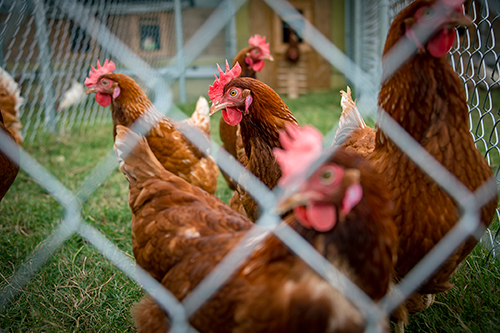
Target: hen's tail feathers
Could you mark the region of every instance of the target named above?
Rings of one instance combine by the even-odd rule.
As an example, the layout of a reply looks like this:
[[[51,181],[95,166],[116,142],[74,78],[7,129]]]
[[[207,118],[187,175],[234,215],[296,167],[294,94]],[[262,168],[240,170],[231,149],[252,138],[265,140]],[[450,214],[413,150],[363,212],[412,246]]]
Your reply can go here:
[[[139,333],[144,332],[168,332],[170,326],[167,318],[164,311],[160,308],[151,296],[147,295],[137,304],[132,308],[132,315],[134,319],[136,327]]]
[[[421,294],[417,292],[416,292],[407,299],[405,303],[406,303],[406,307],[407,309],[410,314],[414,314],[420,312],[421,312],[427,309],[433,304],[435,299],[435,295],[433,294]]]
[[[190,118],[191,123],[199,128],[209,135],[210,135],[210,125],[209,106],[207,100],[202,96],[200,96],[197,102],[195,110]]]
[[[134,180],[140,182],[145,181],[153,177],[158,176],[165,170],[152,152],[145,138],[137,134],[128,128],[120,125],[118,125],[116,129],[117,133],[115,139],[114,149],[117,155],[120,169],[130,181]]]
[[[405,327],[409,322],[409,313],[407,307],[405,303],[403,303],[397,307],[391,314],[391,318],[396,322],[396,327],[395,325],[396,332],[404,333]],[[398,282],[393,278],[389,285],[389,288],[391,292],[394,290]]]
[[[0,109],[4,119],[5,126],[13,136],[16,141],[19,145],[23,142],[23,137],[21,131],[22,125],[20,121],[20,106],[23,104],[24,100],[20,95],[20,91],[18,85],[8,72],[1,68],[0,69]]]
[[[339,126],[336,132],[334,142],[335,145],[339,145],[347,139],[352,131],[357,128],[365,128],[366,125],[363,119],[356,106],[356,102],[352,100],[351,94],[351,90],[349,86],[347,86],[347,92],[341,90],[341,94],[342,96],[341,101],[342,113],[339,120]]]

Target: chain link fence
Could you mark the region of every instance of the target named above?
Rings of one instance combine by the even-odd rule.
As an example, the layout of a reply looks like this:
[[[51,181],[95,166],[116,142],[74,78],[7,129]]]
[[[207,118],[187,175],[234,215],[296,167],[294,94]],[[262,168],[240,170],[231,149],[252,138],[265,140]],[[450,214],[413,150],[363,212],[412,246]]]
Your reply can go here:
[[[470,131],[478,147],[494,170],[497,180],[499,184],[499,141],[497,125],[500,113],[499,59],[498,54],[500,47],[497,42],[497,33],[500,33],[500,5],[498,1],[482,0],[480,1],[466,1],[464,5],[466,11],[473,21],[473,25],[460,31],[460,38],[451,52],[451,62],[453,67],[464,82],[469,109]],[[367,0],[356,0],[348,4],[346,8],[347,21],[350,26],[346,31],[346,52],[356,64],[372,76],[378,85],[381,74],[381,56],[388,28],[394,17],[412,1],[408,0],[375,1]],[[488,230],[481,241],[491,251],[492,255],[500,255],[500,240],[498,231],[494,232]],[[360,108],[375,112],[372,102],[363,100],[360,96]],[[500,216],[497,209],[497,218]]]
[[[9,71],[21,87],[25,102],[21,112],[24,136],[30,142],[40,133],[39,129],[65,132],[75,130],[82,126],[111,121],[109,111],[99,106],[93,99],[86,96],[83,82],[88,73],[90,63],[96,59],[103,59],[111,57],[109,50],[82,25],[73,11],[75,7],[63,0],[0,1],[0,13],[3,25],[0,34],[1,49],[0,60],[2,67]],[[139,1],[114,0],[110,1],[78,1],[76,5],[84,7],[90,17],[100,22],[105,29],[119,40],[167,81],[176,81],[176,90],[182,103],[186,98],[186,77],[201,75],[211,78],[216,69],[215,65],[185,70],[186,62],[192,61],[199,51],[184,56],[184,37],[191,38],[203,23],[203,19],[213,8],[201,10],[194,7],[194,1]],[[218,56],[217,61],[224,59],[224,53],[218,54],[215,50],[226,45],[226,58],[235,57],[235,39],[234,32],[224,41],[224,32],[218,32],[217,43],[206,50],[208,54]],[[153,94],[132,70],[123,63],[118,63],[118,70],[137,79],[149,95]],[[226,29],[235,29],[233,24]]]
[[[240,0],[223,0],[185,43],[179,34],[181,12],[193,7],[193,2],[180,0],[137,3],[133,1],[52,1],[32,0],[27,1],[1,1],[0,8],[3,25],[0,35],[2,65],[20,82],[26,102],[22,111],[25,138],[34,140],[40,127],[62,131],[83,123],[110,121],[109,112],[84,97],[63,111],[58,103],[75,80],[82,83],[93,60],[110,58],[119,64],[119,71],[135,77],[154,99],[155,108],[170,116],[177,112],[172,103],[175,84],[181,96],[187,68],[214,38],[220,38],[224,27],[234,25],[234,15],[246,1]],[[104,157],[77,191],[72,192],[21,149],[21,168],[52,195],[65,210],[64,219],[7,282],[0,293],[0,309],[4,309],[54,252],[75,232],[83,237],[126,274],[148,291],[169,314],[174,332],[192,331],[186,319],[217,291],[260,242],[271,231],[317,272],[356,305],[368,320],[367,332],[381,331],[379,318],[390,312],[442,263],[458,244],[475,232],[478,215],[470,201],[478,207],[489,200],[490,182],[472,193],[455,182],[451,174],[435,162],[431,156],[388,116],[378,124],[416,163],[450,193],[462,209],[461,220],[398,286],[378,304],[374,304],[362,291],[340,273],[308,243],[288,226],[282,225],[274,212],[274,206],[280,193],[270,191],[251,175],[246,175],[242,186],[258,200],[263,213],[257,224],[267,228],[254,228],[181,303],[147,273],[139,267],[100,232],[81,218],[81,206],[116,167],[116,157],[112,151]],[[267,4],[305,40],[357,87],[357,95],[368,105],[375,105],[381,77],[380,56],[390,19],[403,7],[403,1],[388,1],[377,7],[377,1],[345,1],[348,30],[348,56],[326,38],[287,1],[265,0]],[[464,80],[470,108],[471,132],[480,150],[484,152],[498,179],[498,141],[497,124],[500,95],[496,99],[498,82],[498,59],[495,40],[496,22],[499,15],[498,2],[472,1],[465,5],[474,22],[474,26],[462,32],[452,55],[454,68]],[[247,171],[217,152],[217,143],[209,143],[196,132],[185,128],[185,135],[206,151],[217,157],[219,166],[235,179]],[[400,66],[414,50],[399,43],[393,54]],[[0,148],[9,155],[14,148],[13,143],[0,131]],[[488,231],[482,240],[493,252],[498,245],[497,236]],[[138,34],[134,37],[124,32],[129,24],[136,24]],[[234,42],[225,42],[227,54],[234,53]],[[234,35],[227,32],[223,40]],[[364,23],[355,28],[355,21]],[[135,48],[129,42],[135,38]]]

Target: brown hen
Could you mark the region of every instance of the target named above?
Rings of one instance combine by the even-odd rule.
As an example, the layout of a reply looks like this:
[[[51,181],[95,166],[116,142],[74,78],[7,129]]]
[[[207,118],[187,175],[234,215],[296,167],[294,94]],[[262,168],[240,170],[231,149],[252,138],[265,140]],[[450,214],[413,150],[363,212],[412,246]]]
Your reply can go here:
[[[241,50],[235,57],[233,63],[233,67],[237,63],[241,66],[242,70],[240,77],[249,77],[256,78],[256,72],[260,72],[264,68],[265,60],[274,61],[269,49],[269,43],[265,43],[265,37],[261,37],[260,35],[255,35],[249,38],[249,45]],[[221,118],[219,125],[219,133],[222,143],[222,148],[226,149],[233,157],[237,159],[238,133],[237,135],[238,126],[232,126],[228,124]],[[237,184],[228,175],[222,172],[223,175],[231,190],[236,190]]]
[[[112,62],[106,62],[102,67],[98,64],[98,69],[90,73],[90,78],[86,79],[87,93],[96,93],[96,100],[100,105],[105,107],[111,105],[113,124],[113,136],[116,137],[116,126],[121,125],[129,127],[140,117],[146,115],[143,119],[154,125],[146,137],[153,152],[165,169],[169,170],[190,183],[203,189],[209,193],[215,193],[217,186],[217,181],[219,170],[215,162],[211,157],[204,154],[184,136],[176,126],[176,122],[157,111],[151,101],[140,87],[132,78],[120,73],[112,73],[115,67]],[[210,132],[208,110],[208,105],[205,100],[205,107],[202,107],[203,100],[201,100],[191,118],[185,121],[190,124],[194,125],[208,136]]]
[[[456,26],[470,22],[463,12],[459,1],[448,16],[440,22],[439,28],[432,38],[426,43],[417,40],[412,28],[414,23],[431,24],[427,13],[434,13],[436,1],[417,0],[401,11],[391,25],[384,51],[384,56],[406,34],[419,50],[398,71],[384,82],[379,95],[379,105],[395,120],[438,161],[473,192],[492,177],[493,173],[485,159],[477,149],[469,132],[467,103],[462,84],[445,56],[453,44]],[[342,146],[356,151],[365,149],[374,166],[383,174],[391,192],[395,204],[396,222],[400,238],[396,270],[398,279],[404,277],[456,224],[460,216],[455,202],[428,176],[420,169],[379,129],[374,136],[373,130],[359,125],[351,138],[363,137],[369,145],[355,147],[352,140],[344,141]],[[420,288],[407,303],[409,311],[422,311],[432,303],[433,294],[444,292],[453,286],[447,280],[477,243],[477,239],[471,237],[464,242]],[[497,202],[496,196],[482,208],[481,223],[486,228],[493,218]],[[350,107],[343,112],[358,112],[355,107]],[[359,119],[360,115],[351,116],[344,114],[344,118]],[[374,149],[370,136],[375,141]]]
[[[290,63],[295,64],[300,60],[300,40],[298,36],[294,30],[289,28],[288,33],[288,44],[289,44],[285,54],[286,54],[286,58]]]
[[[220,76],[209,89],[209,96],[213,103],[210,112],[211,116],[221,109],[223,118],[230,126],[240,125],[242,147],[238,152],[238,161],[272,190],[281,176],[281,171],[272,153],[272,149],[276,147],[280,148],[279,132],[284,129],[286,124],[297,124],[297,121],[287,106],[273,89],[261,82],[253,78],[239,77],[241,67],[237,64],[230,70],[226,61],[226,72],[219,71]],[[257,203],[245,190],[238,186],[230,201],[230,206],[241,213],[247,215],[252,221],[256,221],[260,214]]]
[[[274,59],[270,53],[269,43],[266,43],[266,36],[255,35],[250,37],[248,43],[250,45],[244,48],[236,55],[232,65],[234,66],[238,62],[242,69],[240,76],[243,77],[249,77],[256,78],[256,72],[260,72],[264,68],[265,60],[273,61]]]
[[[296,230],[307,240],[326,258],[338,267],[347,266],[352,272],[351,279],[374,300],[382,298],[387,292],[393,271],[398,243],[397,231],[393,219],[393,206],[386,186],[381,186],[382,178],[367,160],[355,153],[340,149],[325,162],[303,183],[299,185],[299,190],[289,198],[281,206],[294,206],[292,220]],[[307,174],[308,169],[322,154],[322,134],[310,125],[298,131],[293,125],[287,125],[287,131],[282,132],[280,138],[281,143],[286,150],[275,149],[276,158],[282,168],[283,176],[279,181],[279,185],[284,188],[291,187],[301,181]]]
[[[115,146],[121,169],[130,181],[129,203],[133,213],[132,228],[134,252],[138,264],[150,272],[180,300],[184,299],[217,264],[246,234],[252,223],[226,206],[217,198],[195,187],[162,168],[150,150],[145,140],[123,126],[118,126]],[[343,295],[322,279],[308,266],[274,236],[269,236],[263,231],[252,237],[262,242],[221,288],[190,317],[190,323],[201,332],[363,332],[365,323],[363,316]],[[391,210],[387,193],[380,189],[378,176],[367,162],[355,155],[339,152],[307,181],[298,193],[283,203],[283,210],[292,207],[315,210],[318,205],[330,205],[339,212],[329,230],[318,231],[304,227],[290,215],[288,222],[335,265],[375,300],[380,299],[387,291],[394,260],[396,231],[391,219]],[[139,332],[168,332],[169,322],[166,315],[150,296],[146,296],[133,310]],[[336,183],[324,184],[325,172],[333,168],[336,172]],[[139,142],[131,154],[124,158],[124,153],[131,149],[130,136]],[[304,207],[304,198],[313,192],[315,193]],[[358,194],[353,196],[352,189]]]
[[[16,145],[15,150],[12,152],[16,155],[13,161],[0,149],[0,203],[3,198],[13,183],[18,173],[19,169],[19,151]],[[14,143],[15,138],[7,128],[4,124],[2,114],[0,111],[0,131],[4,134],[11,138]]]

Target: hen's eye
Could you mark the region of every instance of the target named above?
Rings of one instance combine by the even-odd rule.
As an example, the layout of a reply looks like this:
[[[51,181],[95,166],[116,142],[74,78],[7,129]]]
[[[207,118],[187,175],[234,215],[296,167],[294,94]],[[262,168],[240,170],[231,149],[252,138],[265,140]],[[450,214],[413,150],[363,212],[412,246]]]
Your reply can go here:
[[[336,176],[334,171],[330,169],[323,171],[320,176],[320,181],[324,184],[329,185],[327,184],[332,184],[335,180]]]
[[[234,90],[231,90],[229,94],[233,97],[237,95],[237,91],[233,89]]]
[[[102,83],[105,87],[106,86],[109,84],[109,81],[107,80],[103,80]]]
[[[434,14],[434,10],[432,8],[428,7],[427,7],[423,9],[421,14],[423,18],[428,19],[430,19]]]

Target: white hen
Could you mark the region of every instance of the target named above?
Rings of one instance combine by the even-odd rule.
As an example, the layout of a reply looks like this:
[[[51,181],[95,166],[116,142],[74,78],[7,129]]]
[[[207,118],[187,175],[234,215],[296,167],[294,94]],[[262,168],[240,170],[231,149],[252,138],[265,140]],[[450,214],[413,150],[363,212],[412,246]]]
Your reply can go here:
[[[79,104],[83,99],[86,95],[84,86],[80,83],[74,79],[70,88],[63,94],[62,99],[57,108],[58,111],[62,111],[67,109],[72,106]]]

